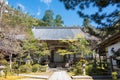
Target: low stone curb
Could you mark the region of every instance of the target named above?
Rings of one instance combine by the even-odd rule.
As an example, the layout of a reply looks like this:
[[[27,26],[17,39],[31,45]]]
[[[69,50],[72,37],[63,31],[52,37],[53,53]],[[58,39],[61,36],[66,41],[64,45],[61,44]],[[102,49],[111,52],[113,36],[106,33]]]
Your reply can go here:
[[[73,76],[70,78],[75,79],[112,79],[112,77],[110,76]]]
[[[22,76],[31,78],[42,79],[48,79],[50,77],[46,76],[43,76],[35,75],[23,74],[19,74],[19,76]]]
[[[108,76],[71,76],[72,79],[112,79],[112,76],[110,75],[106,75]],[[120,75],[117,77],[120,78]]]

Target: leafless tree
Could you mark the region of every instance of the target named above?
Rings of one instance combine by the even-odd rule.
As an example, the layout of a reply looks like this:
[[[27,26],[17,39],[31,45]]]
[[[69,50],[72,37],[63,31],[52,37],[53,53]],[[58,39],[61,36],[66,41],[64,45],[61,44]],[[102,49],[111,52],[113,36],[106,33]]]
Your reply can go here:
[[[0,50],[3,50],[4,53],[4,55],[8,55],[9,57],[10,70],[12,70],[12,60],[13,60],[13,56],[12,56],[14,54],[20,53],[22,50],[21,46],[20,46],[20,42],[18,41],[17,37],[19,33],[16,29],[13,29],[13,28],[12,29],[7,28],[7,29],[2,29],[3,31],[0,31],[1,32],[1,35],[0,35]],[[0,52],[1,52],[1,51]],[[1,54],[1,53],[0,54]]]
[[[2,20],[3,13],[5,10],[5,8],[7,4],[6,4],[5,0],[0,0],[0,24]]]

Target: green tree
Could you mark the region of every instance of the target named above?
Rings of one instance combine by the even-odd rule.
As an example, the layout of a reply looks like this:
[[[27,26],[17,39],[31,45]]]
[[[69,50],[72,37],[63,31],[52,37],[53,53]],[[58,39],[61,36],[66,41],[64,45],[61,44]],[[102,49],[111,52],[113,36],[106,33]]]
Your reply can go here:
[[[37,61],[37,63],[39,63],[41,56],[45,55],[49,55],[50,52],[48,48],[47,43],[43,42],[39,42],[39,40],[32,38],[33,39],[25,40],[23,43],[23,47],[24,53],[28,53],[26,54],[30,56],[29,57],[33,59],[34,63],[35,62]]]
[[[45,14],[42,19],[43,21],[47,23],[47,26],[54,26],[54,21],[53,14],[54,14],[52,10],[47,10],[46,9]]]
[[[80,17],[84,18],[87,17],[91,20],[100,25],[105,26],[113,25],[116,21],[118,21],[119,18],[120,20],[119,16],[120,10],[120,0],[59,0],[63,3],[64,3],[66,9],[76,10],[77,8],[77,13],[78,13]],[[86,13],[83,11],[90,9],[93,8],[97,10],[94,12],[91,13],[93,14]],[[102,11],[108,8],[106,7],[110,7],[108,6],[114,6],[114,11],[109,12],[109,10],[105,11],[107,12]]]
[[[93,35],[99,37],[100,37],[100,30],[99,30],[95,28],[90,24],[90,20],[88,18],[84,18],[83,23],[83,30],[91,35]]]
[[[83,23],[83,30],[86,32],[90,31],[88,29],[90,26],[90,22],[88,18],[84,18]]]
[[[62,19],[61,15],[56,15],[56,17],[54,21],[55,22],[55,26],[62,27],[62,26],[64,22]]]
[[[68,44],[65,44],[69,46],[67,50],[61,49],[63,50],[59,50],[57,51],[61,53],[61,55],[70,54],[80,54],[82,58],[83,56],[84,58],[87,54],[88,55],[92,53],[90,48],[89,43],[84,37],[80,35],[75,35],[77,36],[73,39],[75,40],[63,40],[62,42],[66,43]]]
[[[90,26],[90,22],[88,18],[84,18],[83,23],[84,28],[85,27],[89,27]]]
[[[84,58],[85,56],[90,54],[91,52],[90,48],[89,43],[85,38],[78,38],[78,39],[75,44],[76,49],[77,48],[75,51],[75,52],[80,54],[82,55],[80,56]]]

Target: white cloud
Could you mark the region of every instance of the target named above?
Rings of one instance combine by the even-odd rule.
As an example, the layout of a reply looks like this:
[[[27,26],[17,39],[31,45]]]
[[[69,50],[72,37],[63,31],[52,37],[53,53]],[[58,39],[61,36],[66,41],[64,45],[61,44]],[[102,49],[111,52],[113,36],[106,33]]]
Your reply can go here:
[[[25,11],[25,6],[20,3],[18,3],[17,6],[23,11]]]
[[[38,8],[37,16],[39,16],[41,14],[41,10],[39,9]]]
[[[48,5],[53,1],[51,0],[41,0],[39,1],[43,2]]]

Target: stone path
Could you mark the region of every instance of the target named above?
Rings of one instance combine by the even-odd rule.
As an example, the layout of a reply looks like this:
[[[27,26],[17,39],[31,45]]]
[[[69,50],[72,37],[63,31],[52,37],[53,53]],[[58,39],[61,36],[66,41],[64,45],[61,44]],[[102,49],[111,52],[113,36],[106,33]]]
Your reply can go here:
[[[58,71],[54,72],[50,78],[47,80],[72,80],[69,75],[68,75],[66,71]]]

